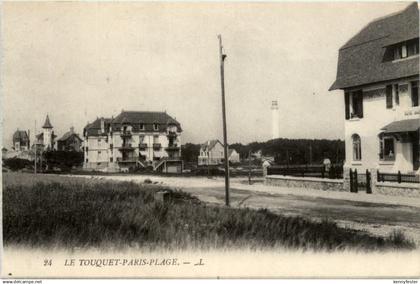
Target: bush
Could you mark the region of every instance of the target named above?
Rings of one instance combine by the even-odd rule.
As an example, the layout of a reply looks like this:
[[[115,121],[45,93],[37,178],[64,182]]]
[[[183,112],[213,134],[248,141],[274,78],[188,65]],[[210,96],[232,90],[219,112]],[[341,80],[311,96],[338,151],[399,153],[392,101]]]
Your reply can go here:
[[[7,159],[3,160],[3,165],[8,168],[14,171],[21,170],[25,168],[32,168],[34,163],[34,162],[25,159],[15,158],[9,158],[11,159]]]
[[[83,164],[84,154],[83,152],[67,151],[48,151],[44,153],[44,156],[45,162],[49,169],[58,168],[62,170],[63,171],[69,171],[74,167],[78,167],[82,165]]]

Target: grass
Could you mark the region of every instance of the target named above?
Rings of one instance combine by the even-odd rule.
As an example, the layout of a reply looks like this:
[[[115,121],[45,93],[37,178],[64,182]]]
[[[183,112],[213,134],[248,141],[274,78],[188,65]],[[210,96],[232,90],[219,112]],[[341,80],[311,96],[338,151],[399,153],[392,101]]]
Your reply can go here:
[[[249,247],[253,249],[275,249],[279,248],[334,251],[347,249],[364,251],[398,249],[414,249],[416,245],[400,232],[395,232],[387,237],[372,236],[365,232],[342,228],[329,221],[316,222],[299,217],[287,217],[275,214],[265,210],[238,209],[205,205],[188,194],[149,184],[136,184],[128,182],[110,182],[93,179],[21,174],[3,174],[3,228],[5,245],[20,245],[45,248],[56,247],[110,248],[127,247],[174,250],[183,249],[212,249]],[[155,193],[164,189],[169,192],[169,201],[161,202],[155,198]]]

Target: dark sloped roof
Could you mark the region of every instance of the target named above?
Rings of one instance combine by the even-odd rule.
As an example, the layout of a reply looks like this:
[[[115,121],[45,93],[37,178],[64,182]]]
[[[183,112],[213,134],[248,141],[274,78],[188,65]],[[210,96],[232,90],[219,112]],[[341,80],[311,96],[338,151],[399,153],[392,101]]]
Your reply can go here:
[[[383,130],[387,133],[409,132],[414,132],[420,129],[420,118],[415,118],[417,119],[412,119],[397,121],[395,121],[383,127],[382,130]]]
[[[111,122],[113,120],[110,118],[105,118],[101,117],[103,118],[98,118],[94,121],[92,123],[88,123],[85,127],[84,129],[85,135],[92,136],[96,136],[100,135],[101,125],[101,120],[104,120],[104,124],[105,128],[107,128]]]
[[[75,137],[81,141],[83,141],[79,136],[78,134],[72,131],[70,131],[66,132],[60,139],[57,140],[60,141],[65,141],[74,136]]]
[[[170,123],[179,124],[178,122],[165,112],[158,112],[138,111],[123,111],[113,120],[113,124],[119,124],[125,122],[133,124],[138,123],[151,124],[155,123],[162,124],[166,124]]]
[[[373,21],[352,38],[339,50],[339,54],[336,80],[329,90],[340,89],[372,83],[407,77],[414,76],[419,74],[419,58],[418,56],[395,62],[384,62],[385,47],[400,42],[419,37],[419,12],[416,1],[402,11]]]
[[[122,111],[118,116],[113,119],[105,118],[99,118],[85,127],[85,130],[88,136],[95,135],[99,135],[99,131],[101,128],[101,119],[104,119],[106,129],[110,124],[114,130],[119,129],[122,125],[127,124],[131,125],[133,127],[133,131],[137,132],[142,131],[154,131],[154,125],[157,124],[159,131],[166,131],[167,126],[172,124],[176,126],[178,131],[182,131],[180,123],[165,112],[132,111]],[[143,125],[144,129],[140,129],[140,125]]]
[[[42,128],[53,128],[53,127],[50,122],[49,117],[47,114],[46,119]]]
[[[26,142],[30,140],[29,139],[27,132],[23,130],[17,130],[13,135],[13,139],[14,143],[16,141]]]

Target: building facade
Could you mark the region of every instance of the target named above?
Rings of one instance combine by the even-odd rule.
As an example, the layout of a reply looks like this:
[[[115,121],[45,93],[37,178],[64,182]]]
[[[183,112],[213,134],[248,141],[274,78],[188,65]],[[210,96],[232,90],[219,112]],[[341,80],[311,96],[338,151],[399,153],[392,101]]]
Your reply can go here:
[[[82,151],[82,144],[83,140],[80,138],[78,134],[74,132],[74,128],[72,126],[69,131],[64,134],[61,138],[57,140],[57,150],[60,151],[73,151],[78,152]]]
[[[330,90],[340,89],[344,91],[345,111],[345,140],[346,154],[345,169],[357,169],[359,173],[368,170],[376,170],[393,173],[399,172],[419,174],[419,129],[420,125],[419,76],[419,14],[417,3],[412,3],[404,10],[398,13],[375,20],[370,23],[344,45],[339,51],[337,77]]]
[[[224,163],[224,146],[219,140],[215,139],[216,140],[211,140],[207,141],[201,145],[199,154],[198,159],[198,166],[204,166],[208,165],[211,166],[220,165]],[[240,159],[239,155],[235,149],[228,149],[228,160],[233,163],[239,163]]]
[[[182,162],[180,158],[181,152],[181,133],[182,131],[180,123],[165,112],[122,111],[116,118],[98,118],[84,128],[84,169],[111,171],[126,171],[141,168],[152,168],[156,171],[171,172],[178,172],[182,171]]]
[[[199,154],[198,159],[198,165],[200,166],[211,165],[219,165],[223,163],[224,155],[224,149],[223,145],[219,140],[215,139],[216,140],[209,140],[204,143],[201,145]]]
[[[52,124],[51,123],[48,114],[44,123],[42,127],[42,133],[36,135],[36,139],[35,143],[37,147],[38,150],[46,150],[44,151],[50,150],[54,150],[55,148],[55,138],[57,137],[54,133]]]
[[[13,135],[13,149],[16,151],[26,151],[30,149],[29,129],[28,132],[21,130],[17,129]]]

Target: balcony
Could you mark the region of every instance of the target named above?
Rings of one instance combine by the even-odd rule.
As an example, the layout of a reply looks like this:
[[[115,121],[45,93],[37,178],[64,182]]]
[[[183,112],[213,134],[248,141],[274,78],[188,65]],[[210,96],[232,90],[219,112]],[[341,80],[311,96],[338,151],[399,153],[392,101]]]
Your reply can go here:
[[[145,143],[140,143],[139,146],[139,150],[142,151],[146,150],[148,147],[149,146]]]
[[[119,148],[120,151],[133,151],[134,149],[131,144],[122,144]]]
[[[167,131],[167,137],[177,137],[177,132],[175,131]]]
[[[131,131],[124,131],[122,132],[121,132],[120,136],[123,137],[131,137],[132,135]]]
[[[138,159],[137,157],[131,157],[123,158],[119,157],[118,159],[117,157],[117,162],[120,163],[135,163],[139,160]]]
[[[153,150],[159,151],[161,148],[161,144],[159,143],[154,143],[153,146]]]
[[[180,149],[180,147],[176,145],[170,145],[164,149],[167,151],[179,151]]]

